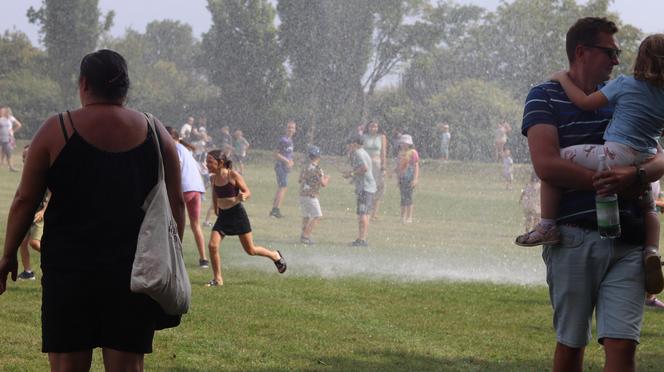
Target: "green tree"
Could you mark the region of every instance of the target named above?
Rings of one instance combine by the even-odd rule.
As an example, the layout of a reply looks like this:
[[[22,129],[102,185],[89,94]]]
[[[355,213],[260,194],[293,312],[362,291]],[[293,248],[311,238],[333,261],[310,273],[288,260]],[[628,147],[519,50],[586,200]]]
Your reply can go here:
[[[199,53],[200,45],[195,39],[190,25],[171,20],[163,20],[161,21],[152,21],[146,27],[146,31],[144,35],[146,51],[144,51],[144,59],[146,63],[155,63],[160,60],[173,62],[181,70],[193,69],[194,65],[194,59]]]
[[[449,123],[453,132],[454,140],[451,144],[451,151],[455,159],[481,161],[491,161],[494,155],[493,150],[495,127],[499,121],[506,120],[511,123],[514,129],[510,135],[508,145],[516,159],[526,160],[528,155],[525,139],[519,134],[518,127],[522,112],[522,102],[516,100],[498,84],[474,79],[460,80],[449,87],[444,91],[430,98],[426,106],[420,111],[424,114],[422,120],[430,124],[424,130],[423,137],[428,139],[423,145],[429,152],[436,153],[430,149],[437,144],[434,124],[444,120]]]
[[[417,0],[390,0],[388,1],[377,1],[374,29],[372,61],[364,85],[367,89],[367,94],[371,95],[379,81],[400,65],[411,61],[413,57],[430,52],[440,45],[448,48],[460,42],[468,29],[478,21],[485,9],[475,6],[463,6],[445,2],[433,6],[428,2]]]
[[[2,104],[10,106],[14,114],[24,125],[17,133],[17,137],[26,139],[31,137],[47,117],[55,112],[62,111],[61,101],[60,103],[61,92],[59,86],[47,76],[38,72],[38,70],[18,69],[0,77],[0,92],[2,92]]]
[[[103,18],[98,6],[98,0],[42,0],[42,6],[38,9],[30,7],[27,13],[28,18],[31,23],[39,25],[41,37],[46,50],[49,63],[49,74],[59,85],[63,94],[63,104],[71,105],[75,101],[76,93],[76,87],[75,80],[79,64],[82,57],[95,49],[102,33],[110,29],[113,21],[114,12],[110,11]]]
[[[281,21],[280,38],[284,52],[292,69],[290,98],[291,108],[304,123],[307,128],[307,140],[314,143],[316,138],[336,138],[348,128],[353,127],[362,116],[362,103],[363,99],[362,78],[369,62],[371,39],[373,28],[372,9],[366,1],[354,0],[339,2],[319,0],[306,1],[290,0],[281,0],[277,7]],[[337,144],[321,143],[326,149]]]
[[[641,37],[641,32],[632,26],[623,24],[617,15],[608,11],[609,0],[597,0],[588,2],[585,6],[577,4],[575,0],[517,0],[511,3],[502,3],[495,12],[486,14],[481,21],[466,28],[456,41],[442,44],[434,50],[419,55],[413,60],[404,76],[403,87],[414,101],[421,103],[445,90],[451,84],[464,79],[475,79],[496,83],[518,100],[523,100],[530,86],[544,80],[553,73],[568,66],[565,48],[565,36],[568,29],[578,18],[589,16],[605,16],[617,23],[620,29],[617,36],[625,53],[620,65],[616,67],[615,73],[630,73],[633,58]]]
[[[421,29],[419,20],[424,2],[420,0],[389,0],[374,2],[374,30],[372,40],[372,51],[370,64],[362,87],[367,90],[367,96],[372,95],[378,82],[390,73],[400,64],[408,60],[415,51],[418,45],[417,41],[418,30]],[[406,19],[418,21],[405,24]]]
[[[284,60],[279,50],[275,22],[276,11],[268,0],[208,0],[208,8],[212,15],[212,25],[210,30],[203,35],[200,65],[211,82],[221,89],[221,100],[218,106],[218,115],[224,124],[243,128],[250,136],[258,138],[266,137],[266,130],[275,120],[274,108],[278,106],[283,97],[285,86]]]
[[[207,81],[193,66],[194,52],[200,46],[193,36],[191,26],[169,21],[154,21],[148,25],[145,35],[129,28],[121,38],[107,38],[101,44],[117,51],[124,56],[128,63],[130,78],[132,82],[127,104],[140,110],[153,113],[165,123],[177,126],[189,116],[205,115],[214,117],[213,113],[219,101],[219,89]],[[180,35],[172,39],[154,37],[156,29],[163,35]],[[178,50],[191,51],[186,56],[177,54]],[[173,40],[170,44],[172,50],[168,49],[169,40]],[[212,119],[209,124],[217,122]]]
[[[43,60],[44,54],[41,50],[33,46],[26,34],[21,32],[15,32],[5,31],[0,37],[0,78],[8,74],[19,69],[34,69],[38,68],[38,64]]]
[[[59,103],[60,90],[56,83],[47,76],[46,72],[45,53],[33,45],[25,34],[21,32],[12,32],[6,31],[0,38],[0,87],[1,103],[12,108],[14,113],[24,125],[17,133],[18,138],[30,138],[46,117],[53,112],[62,109]]]

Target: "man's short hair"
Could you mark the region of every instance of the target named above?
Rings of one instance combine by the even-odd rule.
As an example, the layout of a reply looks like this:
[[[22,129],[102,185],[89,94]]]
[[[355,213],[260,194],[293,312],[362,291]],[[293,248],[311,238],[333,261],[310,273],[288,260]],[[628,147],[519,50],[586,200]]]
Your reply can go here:
[[[347,139],[345,143],[348,144],[356,144],[363,145],[363,141],[364,142],[362,137],[358,135],[354,135],[348,138]]]
[[[601,32],[613,35],[618,32],[618,29],[614,22],[611,21],[604,17],[586,17],[578,20],[569,29],[566,36],[566,52],[570,63],[574,62],[575,56],[575,50],[578,45],[585,45],[590,46],[598,44],[599,35]]]

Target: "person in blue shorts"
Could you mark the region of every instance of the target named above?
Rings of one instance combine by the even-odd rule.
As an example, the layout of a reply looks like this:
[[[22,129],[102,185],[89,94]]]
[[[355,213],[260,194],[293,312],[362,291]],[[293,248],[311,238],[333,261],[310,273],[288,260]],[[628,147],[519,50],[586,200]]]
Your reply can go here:
[[[643,257],[644,229],[643,211],[635,199],[646,190],[638,180],[653,182],[664,175],[664,158],[659,151],[651,161],[642,164],[638,175],[635,166],[617,166],[609,171],[598,173],[560,157],[560,148],[581,144],[604,144],[603,134],[613,115],[613,107],[609,106],[593,111],[584,111],[572,103],[559,82],[548,81],[532,87],[526,100],[521,133],[527,137],[534,169],[541,180],[564,190],[558,205],[557,219],[553,222],[559,226],[560,238],[558,244],[545,244],[542,255],[547,268],[547,280],[553,311],[553,321],[557,339],[552,371],[582,371],[585,347],[592,337],[591,328],[593,312],[597,320],[597,339],[605,351],[605,370],[630,371],[635,370],[635,355],[642,323],[645,295]],[[569,62],[569,76],[575,84],[587,93],[600,89],[618,63],[619,48],[615,36],[618,30],[615,24],[605,18],[587,17],[578,20],[569,30],[566,37],[566,49]],[[622,236],[618,239],[601,239],[598,233],[594,196],[597,188],[606,193],[619,193],[620,199]]]
[[[285,134],[279,138],[277,146],[274,153],[275,160],[275,164],[274,168],[276,173],[277,187],[273,203],[273,207],[269,214],[270,217],[280,218],[284,217],[281,213],[280,208],[286,193],[288,184],[288,175],[293,165],[293,151],[294,153],[293,137],[296,133],[297,125],[294,121],[289,121],[286,126]]]
[[[355,136],[346,141],[347,151],[352,169],[343,173],[343,177],[352,179],[355,187],[356,200],[357,204],[356,212],[358,219],[358,238],[352,242],[350,246],[359,247],[368,247],[367,239],[369,224],[369,218],[372,209],[374,196],[377,190],[377,186],[372,173],[372,164],[371,157],[363,147],[363,141],[361,136]]]

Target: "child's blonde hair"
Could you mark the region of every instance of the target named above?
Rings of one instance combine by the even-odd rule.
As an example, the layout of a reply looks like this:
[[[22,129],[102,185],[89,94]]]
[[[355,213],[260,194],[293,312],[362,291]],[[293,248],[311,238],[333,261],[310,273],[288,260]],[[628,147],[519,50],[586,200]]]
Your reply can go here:
[[[664,87],[664,34],[653,34],[644,39],[639,48],[634,67],[634,77],[639,80],[645,81],[659,87]]]

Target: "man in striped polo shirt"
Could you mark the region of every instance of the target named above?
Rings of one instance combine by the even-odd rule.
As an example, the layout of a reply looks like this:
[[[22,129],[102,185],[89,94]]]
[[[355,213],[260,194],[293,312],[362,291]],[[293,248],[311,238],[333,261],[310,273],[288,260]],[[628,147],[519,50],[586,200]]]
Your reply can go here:
[[[601,239],[598,234],[594,199],[596,187],[608,187],[608,192],[618,192],[620,196],[637,195],[641,191],[637,181],[654,181],[664,175],[664,157],[660,152],[652,162],[641,165],[646,174],[637,175],[636,167],[618,167],[600,177],[592,178],[595,172],[560,158],[560,148],[581,144],[603,145],[603,134],[612,116],[613,108],[609,107],[592,112],[584,112],[571,103],[559,83],[548,81],[531,88],[526,101],[521,132],[527,137],[533,165],[538,176],[544,181],[564,190],[556,222],[560,226],[561,240],[558,245],[544,247],[542,256],[547,267],[547,279],[553,311],[553,321],[557,336],[553,367],[553,371],[582,371],[584,350],[591,338],[592,313],[596,312],[598,341],[604,346],[606,370],[630,371],[635,369],[635,350],[639,340],[645,292],[642,253],[644,234],[642,214],[634,199],[620,199],[622,236],[618,239]],[[619,49],[614,35],[618,30],[615,24],[605,18],[588,17],[580,19],[569,29],[566,39],[566,49],[570,67],[568,73],[571,79],[588,94],[597,90],[609,77],[618,60]]]

